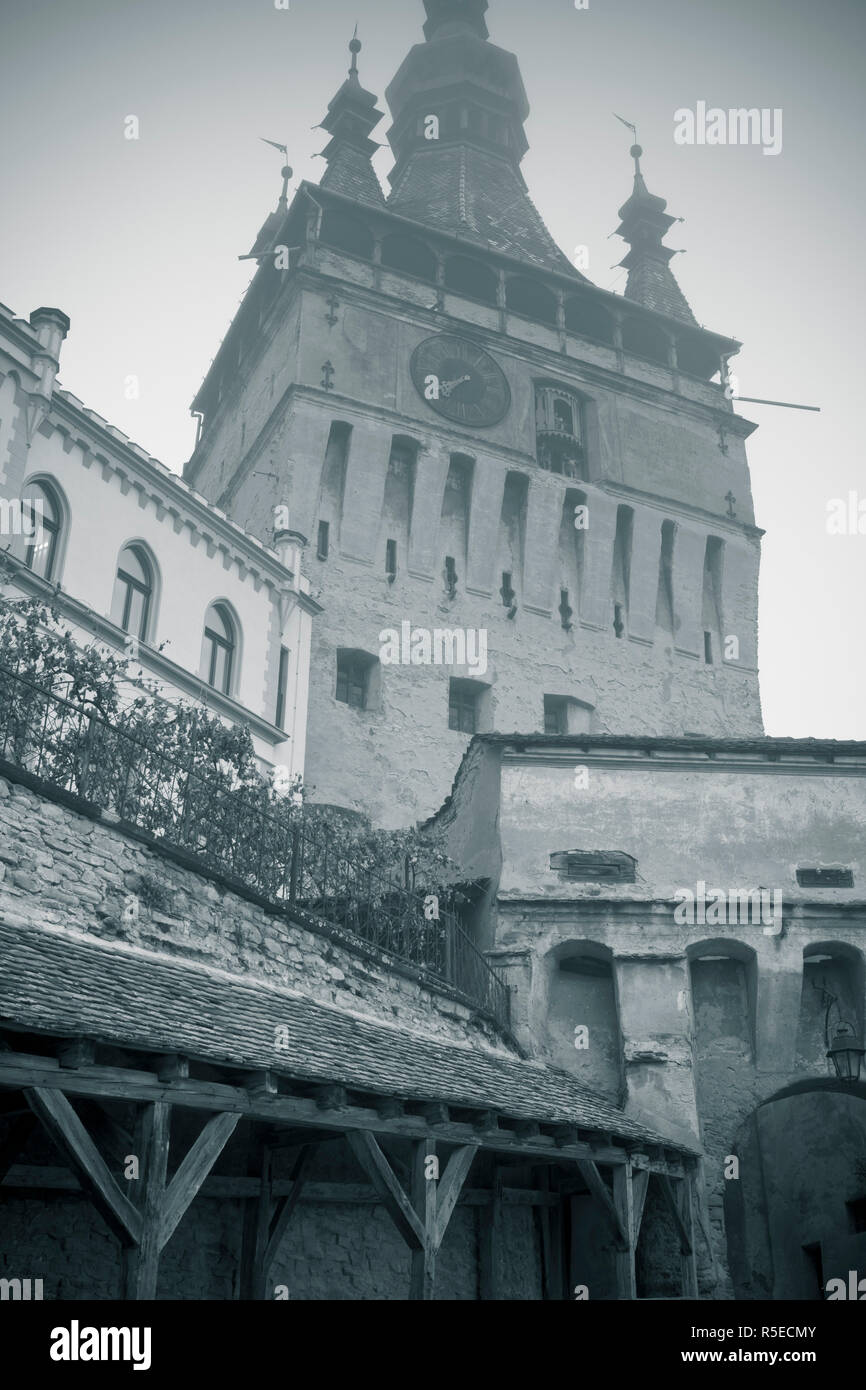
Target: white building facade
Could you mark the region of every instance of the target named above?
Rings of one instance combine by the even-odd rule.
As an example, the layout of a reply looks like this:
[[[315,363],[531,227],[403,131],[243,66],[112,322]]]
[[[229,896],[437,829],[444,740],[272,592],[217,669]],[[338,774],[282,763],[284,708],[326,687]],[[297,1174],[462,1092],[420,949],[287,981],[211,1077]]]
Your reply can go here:
[[[37,595],[51,600],[80,639],[128,656],[129,679],[156,684],[167,699],[194,701],[230,723],[248,725],[262,769],[285,768],[291,777],[303,775],[312,623],[318,608],[299,569],[304,538],[289,529],[286,513],[277,508],[272,548],[264,545],[56,383],[61,347],[70,325],[67,316],[57,309],[37,309],[26,322],[0,304],[0,546],[9,560],[1,588],[9,596]]]

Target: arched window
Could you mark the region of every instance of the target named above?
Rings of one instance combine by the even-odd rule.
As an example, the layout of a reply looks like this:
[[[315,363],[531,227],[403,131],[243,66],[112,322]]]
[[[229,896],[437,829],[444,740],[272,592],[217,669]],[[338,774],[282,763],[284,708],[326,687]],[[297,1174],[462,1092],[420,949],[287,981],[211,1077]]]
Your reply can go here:
[[[25,564],[36,574],[49,581],[55,576],[61,521],[61,506],[55,490],[46,482],[32,482],[25,486],[22,497],[22,529],[27,541]]]
[[[226,604],[216,603],[209,607],[205,616],[202,668],[202,673],[210,685],[222,693],[227,694],[231,692],[237,644],[236,627]]]
[[[754,949],[735,939],[713,938],[694,943],[687,948],[692,1017],[694,1055],[698,1070],[698,1085],[704,1088],[704,1094],[710,1094],[734,1059],[749,1061],[754,1055],[757,1008],[757,957]],[[743,921],[742,907],[733,907],[734,918]]]
[[[434,254],[424,242],[416,238],[398,234],[385,237],[382,244],[382,265],[405,273],[426,281],[434,282],[436,278],[436,259]]]
[[[592,1089],[618,1102],[622,1087],[622,1046],[616,983],[612,953],[604,945],[588,941],[570,941],[555,947],[545,959],[546,991],[546,1050],[552,1064],[577,1076]]]
[[[483,263],[465,256],[452,256],[445,263],[445,284],[447,288],[461,295],[493,305],[497,302],[497,275]]]
[[[151,617],[154,589],[154,568],[145,548],[139,544],[129,544],[120,552],[111,609],[111,619],[126,632],[143,640],[147,637]]]
[[[373,255],[373,234],[363,221],[349,214],[332,210],[325,212],[321,225],[320,238],[322,242],[355,256],[370,260]]]
[[[606,310],[588,298],[578,297],[567,299],[565,307],[565,323],[568,330],[580,336],[608,344],[613,343],[613,322]]]
[[[510,310],[540,322],[556,325],[557,319],[557,304],[555,295],[544,285],[527,278],[516,277],[508,280],[506,288],[506,303]]]
[[[625,321],[623,328],[623,346],[625,351],[663,365],[667,365],[669,341],[663,330],[650,320],[631,318]]]
[[[827,1055],[837,1027],[841,1023],[852,1024],[855,1032],[862,1034],[864,987],[866,980],[866,962],[860,950],[846,943],[830,941],[810,944],[804,948],[802,985],[796,1055],[797,1068],[819,1076],[834,1075],[833,1065]]]

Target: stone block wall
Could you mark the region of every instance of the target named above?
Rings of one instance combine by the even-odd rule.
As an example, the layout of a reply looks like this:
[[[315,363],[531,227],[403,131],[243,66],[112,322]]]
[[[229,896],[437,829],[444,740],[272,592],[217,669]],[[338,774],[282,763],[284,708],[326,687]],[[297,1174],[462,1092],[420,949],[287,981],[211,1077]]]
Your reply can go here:
[[[94,820],[0,778],[0,913],[8,923],[60,927],[228,970],[246,981],[255,978],[295,990],[314,1001],[397,1024],[439,1040],[510,1051],[492,1026],[463,1003],[398,972],[387,958],[374,950],[355,949],[274,913],[203,877],[103,821]]]

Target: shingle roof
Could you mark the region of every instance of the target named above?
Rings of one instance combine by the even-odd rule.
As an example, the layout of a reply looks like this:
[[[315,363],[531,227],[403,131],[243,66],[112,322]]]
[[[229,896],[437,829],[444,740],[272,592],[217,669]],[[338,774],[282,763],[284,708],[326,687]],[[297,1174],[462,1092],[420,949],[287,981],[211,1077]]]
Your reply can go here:
[[[146,952],[123,944],[94,941],[76,933],[1,922],[0,927],[0,1018],[34,1030],[83,1035],[143,1050],[179,1052],[218,1064],[268,1070],[300,1080],[330,1082],[373,1093],[495,1110],[517,1118],[574,1125],[623,1138],[683,1149],[645,1128],[565,1074],[534,1063],[474,1047],[438,1042],[422,1034],[360,1018],[261,982],[236,979],[223,972]],[[275,1027],[288,1029],[288,1051],[274,1051]]]
[[[361,151],[349,145],[342,145],[333,155],[320,182],[321,187],[380,208],[385,206],[385,196],[368,156]]]
[[[648,257],[642,259],[630,269],[624,297],[665,315],[697,327],[697,322],[685,296],[669,267]]]
[[[534,266],[564,272],[581,282],[585,281],[556,244],[535,207],[518,171],[510,161],[469,144],[457,144],[414,152],[398,177],[387,203],[392,210],[438,230],[460,235],[480,245],[523,260]]]

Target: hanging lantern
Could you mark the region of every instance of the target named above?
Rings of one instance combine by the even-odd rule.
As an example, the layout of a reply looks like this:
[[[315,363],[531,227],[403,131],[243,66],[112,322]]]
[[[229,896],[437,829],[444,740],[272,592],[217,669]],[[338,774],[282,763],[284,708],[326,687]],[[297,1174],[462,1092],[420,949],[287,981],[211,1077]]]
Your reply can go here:
[[[838,1079],[848,1083],[854,1083],[859,1081],[862,1059],[866,1052],[852,1023],[841,1022],[836,1026],[827,1056],[832,1060]]]

